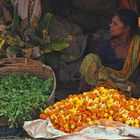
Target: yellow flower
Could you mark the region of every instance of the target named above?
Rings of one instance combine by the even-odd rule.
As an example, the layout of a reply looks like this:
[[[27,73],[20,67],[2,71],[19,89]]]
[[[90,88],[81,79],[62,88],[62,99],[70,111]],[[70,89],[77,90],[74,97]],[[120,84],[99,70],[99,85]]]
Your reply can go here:
[[[82,94],[86,96],[87,94],[87,92],[85,92]]]
[[[132,121],[128,120],[124,122],[126,123],[124,124],[128,124],[128,126],[131,122]]]
[[[93,125],[94,124],[93,121],[89,121],[88,123],[89,125]]]
[[[64,128],[67,129],[69,129],[69,124],[65,123],[67,124],[64,124]]]
[[[64,120],[65,116],[63,115],[61,115]]]
[[[99,91],[97,90],[93,90],[93,94],[98,95],[99,95]]]
[[[103,106],[102,104],[102,108],[106,110],[107,108],[108,107],[104,104]]]
[[[76,98],[73,98],[73,103],[77,103],[78,99],[79,101],[78,97],[74,97]]]
[[[92,106],[87,106],[87,109],[90,110],[91,110]]]
[[[135,119],[134,121],[135,123],[139,123],[138,119]]]
[[[109,103],[114,103],[114,101],[111,97],[108,102]]]
[[[137,122],[134,126],[138,128],[139,126],[139,124]]]
[[[100,102],[99,101],[99,98],[95,98],[93,102],[96,103]]]
[[[75,124],[71,124],[73,125],[69,126],[73,129],[75,128]]]
[[[113,120],[114,119],[110,116],[109,115],[109,120]]]
[[[109,108],[113,105],[111,103],[106,106]]]
[[[108,98],[106,97],[108,96],[102,96],[101,99],[102,101]]]
[[[123,118],[127,118],[127,114],[123,113],[122,116]]]
[[[91,121],[91,118],[88,118],[86,119],[88,123],[89,122]]]
[[[47,115],[49,112],[50,111],[46,108],[44,111],[45,114]]]
[[[62,103],[58,102],[53,105],[55,107],[56,107]]]
[[[70,110],[70,112],[75,113],[76,113],[76,109],[74,108]]]
[[[63,114],[64,114],[64,110],[60,110],[60,113]]]
[[[106,113],[105,112],[104,117],[108,117],[108,113]]]
[[[66,115],[65,119],[70,119],[70,116],[68,115]]]
[[[132,105],[130,105],[129,108],[130,110],[134,110],[134,106]]]
[[[83,100],[79,100],[78,99],[77,104],[81,106],[82,104],[83,106]]]
[[[134,125],[134,120],[130,120],[130,123],[133,127]]]
[[[55,120],[55,114],[54,114],[49,117],[53,120]]]

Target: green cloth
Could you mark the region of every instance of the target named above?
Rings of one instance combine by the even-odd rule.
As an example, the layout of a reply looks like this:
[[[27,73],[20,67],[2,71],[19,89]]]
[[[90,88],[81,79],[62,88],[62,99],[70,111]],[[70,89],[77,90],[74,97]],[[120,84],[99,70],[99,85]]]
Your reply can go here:
[[[80,67],[80,71],[81,75],[85,77],[87,83],[91,85],[96,85],[97,83],[97,81],[103,81],[107,79],[109,75],[108,76],[108,72],[106,68],[102,65],[101,60],[98,55],[91,53],[87,55],[84,59]]]

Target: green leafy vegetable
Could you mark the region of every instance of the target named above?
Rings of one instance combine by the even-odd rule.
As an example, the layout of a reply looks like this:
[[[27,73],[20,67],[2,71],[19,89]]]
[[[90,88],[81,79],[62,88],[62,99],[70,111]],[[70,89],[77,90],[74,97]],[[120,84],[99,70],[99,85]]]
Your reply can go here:
[[[40,79],[37,77],[27,73],[25,74],[16,75],[18,74],[2,75],[0,75],[0,117],[2,117],[6,118],[8,122],[8,126],[11,128],[12,127],[19,127],[23,125],[24,121],[27,121],[33,119],[33,115],[34,117],[37,116],[38,118],[38,113],[43,110],[46,105],[48,105],[49,107],[48,98],[51,93],[53,89],[53,80],[52,78],[48,78],[47,80]]]

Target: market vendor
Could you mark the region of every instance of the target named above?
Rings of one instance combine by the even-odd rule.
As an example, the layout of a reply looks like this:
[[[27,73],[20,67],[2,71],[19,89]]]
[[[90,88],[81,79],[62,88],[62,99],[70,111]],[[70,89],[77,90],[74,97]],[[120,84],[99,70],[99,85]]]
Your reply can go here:
[[[140,37],[137,32],[138,32],[138,16],[136,12],[132,10],[126,9],[120,9],[113,15],[112,20],[109,26],[110,27],[110,31],[111,39],[109,40],[103,41],[103,42],[99,50],[98,55],[90,53],[84,58],[80,68],[81,77],[80,90],[83,91],[89,90],[97,86],[103,86],[116,89],[124,93],[128,93],[130,95],[135,93],[137,88],[136,84],[140,79],[138,80],[138,68],[140,60]]]

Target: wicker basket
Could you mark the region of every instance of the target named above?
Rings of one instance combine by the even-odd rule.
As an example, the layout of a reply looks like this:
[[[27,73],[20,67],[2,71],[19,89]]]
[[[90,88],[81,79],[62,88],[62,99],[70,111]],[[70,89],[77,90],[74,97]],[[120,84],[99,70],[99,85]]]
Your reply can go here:
[[[26,58],[2,58],[4,59],[0,59],[0,74],[9,74],[14,73],[18,74],[27,73],[37,76],[39,78],[44,79],[53,78],[53,89],[51,95],[49,97],[49,102],[54,103],[55,92],[56,86],[56,78],[54,73],[51,67],[43,64],[37,61]],[[0,126],[3,126],[5,124],[5,120],[4,118],[0,118]]]

